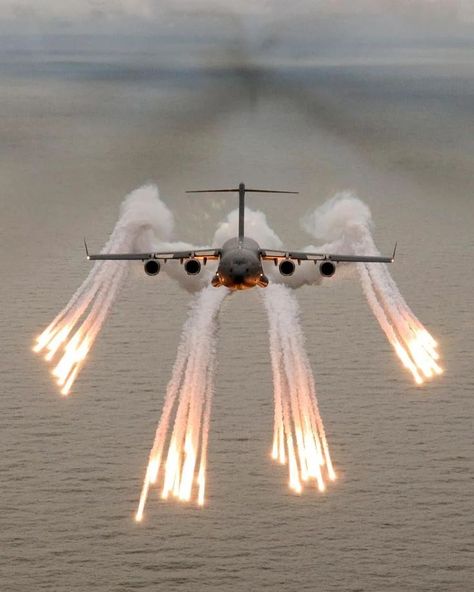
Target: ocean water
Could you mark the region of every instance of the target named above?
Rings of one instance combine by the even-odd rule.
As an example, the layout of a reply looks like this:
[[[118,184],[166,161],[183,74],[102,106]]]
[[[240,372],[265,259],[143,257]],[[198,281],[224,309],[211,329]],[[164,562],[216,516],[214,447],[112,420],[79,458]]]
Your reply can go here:
[[[474,577],[472,352],[474,348],[473,220],[474,86],[470,64],[315,65],[304,68],[276,67],[243,71],[230,68],[167,70],[136,62],[55,55],[41,60],[5,58],[0,67],[1,298],[0,511],[1,591],[235,591],[260,590],[468,592]],[[297,291],[320,407],[339,479],[322,495],[308,488],[300,497],[288,492],[286,470],[270,462],[273,404],[266,317],[256,290],[227,298],[220,315],[218,366],[210,436],[207,503],[203,509],[162,501],[152,493],[142,525],[133,519],[149,452],[190,299],[170,278],[148,278],[134,268],[69,399],[60,397],[44,363],[30,351],[35,337],[61,309],[89,271],[81,240],[86,235],[92,248],[99,249],[114,226],[121,200],[130,190],[153,178],[177,218],[176,237],[199,244],[209,243],[217,224],[236,205],[230,198],[186,197],[185,189],[245,183],[300,191],[299,197],[249,197],[249,206],[265,211],[270,224],[288,246],[297,248],[315,242],[301,230],[299,219],[337,191],[351,189],[370,205],[374,216],[376,241],[383,253],[400,243],[392,274],[415,313],[440,342],[445,375],[417,389],[398,362],[368,308],[356,276]]]

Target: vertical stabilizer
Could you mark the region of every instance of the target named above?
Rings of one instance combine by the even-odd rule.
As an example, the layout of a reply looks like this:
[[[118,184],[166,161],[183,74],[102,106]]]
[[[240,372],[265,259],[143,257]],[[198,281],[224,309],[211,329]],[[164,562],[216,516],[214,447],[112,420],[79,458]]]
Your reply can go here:
[[[245,226],[245,184],[240,182],[239,187],[239,239],[244,238]]]
[[[245,196],[246,192],[259,193],[291,194],[296,194],[299,192],[291,191],[261,189],[247,189],[244,183],[240,183],[238,188],[226,189],[196,190],[188,191],[185,193],[212,193],[235,192],[239,192],[239,231],[238,235],[239,239],[243,239],[245,235]]]

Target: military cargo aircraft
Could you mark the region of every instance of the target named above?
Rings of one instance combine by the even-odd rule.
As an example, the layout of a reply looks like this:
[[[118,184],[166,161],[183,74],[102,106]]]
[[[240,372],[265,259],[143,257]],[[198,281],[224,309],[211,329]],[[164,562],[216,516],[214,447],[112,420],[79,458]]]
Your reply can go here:
[[[238,236],[228,240],[219,248],[166,252],[90,254],[85,242],[86,253],[89,260],[140,260],[144,262],[144,269],[147,274],[153,276],[158,274],[162,263],[171,260],[179,260],[188,275],[197,275],[208,261],[218,261],[218,268],[211,280],[212,287],[224,286],[232,290],[243,290],[258,286],[264,288],[269,284],[269,280],[264,273],[262,261],[272,261],[277,265],[282,276],[292,276],[297,265],[303,261],[312,261],[319,266],[320,274],[324,277],[330,277],[334,275],[338,263],[358,262],[371,263],[392,263],[395,257],[396,245],[391,257],[355,255],[351,254],[315,253],[299,251],[286,251],[262,248],[255,240],[245,236],[245,193],[277,193],[294,194],[299,193],[294,191],[274,191],[266,189],[249,189],[241,182],[237,188],[210,190],[189,191],[186,193],[211,193],[234,192],[239,194],[239,225]]]

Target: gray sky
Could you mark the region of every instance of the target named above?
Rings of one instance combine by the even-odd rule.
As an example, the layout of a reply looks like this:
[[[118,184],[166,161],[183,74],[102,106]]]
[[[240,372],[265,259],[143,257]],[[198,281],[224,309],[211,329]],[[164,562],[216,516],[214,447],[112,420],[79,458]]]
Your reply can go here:
[[[226,0],[67,0],[0,0],[0,50],[28,49],[35,53],[61,50],[114,51],[125,52],[131,56],[135,51],[153,53],[169,65],[194,62],[197,54],[206,64],[236,62],[247,63],[250,55],[253,62],[294,63],[303,64],[305,60],[361,60],[396,61],[405,58],[410,53],[409,59],[452,59],[454,51],[466,64],[474,51],[474,2],[470,0],[295,0],[290,4],[284,0],[235,0],[231,3]],[[87,42],[78,41],[80,34],[87,34]]]
[[[309,14],[314,17],[333,15],[367,16],[384,14],[415,20],[423,19],[426,24],[449,20],[460,22],[472,22],[474,18],[474,3],[470,0],[295,0],[290,4],[282,0],[268,0],[257,2],[250,0],[234,0],[231,4],[226,0],[67,0],[0,0],[0,18],[20,25],[26,22],[56,23],[60,22],[85,22],[93,20],[123,21],[132,18],[162,21],[173,15],[186,14],[202,14],[230,13],[242,15],[261,15],[271,19],[278,19],[288,15]]]

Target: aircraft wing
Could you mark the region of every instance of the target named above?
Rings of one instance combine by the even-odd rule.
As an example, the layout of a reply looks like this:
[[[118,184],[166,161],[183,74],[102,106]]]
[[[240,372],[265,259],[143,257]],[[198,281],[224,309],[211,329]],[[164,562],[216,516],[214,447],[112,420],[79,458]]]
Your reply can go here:
[[[165,261],[170,260],[199,259],[204,260],[215,260],[220,258],[221,253],[221,249],[207,249],[180,251],[155,252],[139,253],[112,253],[90,254],[85,242],[86,254],[88,260],[137,260],[144,261],[152,259]]]
[[[272,260],[276,263],[282,259],[289,259],[297,261],[298,263],[302,261],[312,261],[316,262],[321,261],[331,261],[336,263],[343,262],[365,262],[392,263],[395,258],[396,248],[396,243],[392,256],[388,257],[378,256],[350,255],[340,254],[316,253],[274,250],[270,249],[260,249],[260,255],[263,260]]]

